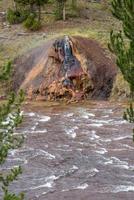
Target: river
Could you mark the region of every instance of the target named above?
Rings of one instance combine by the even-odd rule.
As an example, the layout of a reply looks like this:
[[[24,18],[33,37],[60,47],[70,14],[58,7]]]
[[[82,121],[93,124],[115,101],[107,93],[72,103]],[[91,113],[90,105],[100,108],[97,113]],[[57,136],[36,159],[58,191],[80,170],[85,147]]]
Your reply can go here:
[[[3,169],[21,165],[23,169],[23,174],[11,185],[11,189],[18,193],[21,191],[25,192],[25,198],[28,200],[71,200],[75,199],[80,200],[134,200],[134,144],[132,140],[132,125],[122,119],[122,115],[124,108],[123,104],[119,103],[112,103],[105,101],[97,101],[84,104],[68,105],[55,105],[46,107],[41,103],[28,104],[24,106],[24,119],[22,124],[16,131],[17,134],[23,133],[25,137],[25,141],[22,147],[17,150],[12,150],[9,154],[7,161],[3,166]]]

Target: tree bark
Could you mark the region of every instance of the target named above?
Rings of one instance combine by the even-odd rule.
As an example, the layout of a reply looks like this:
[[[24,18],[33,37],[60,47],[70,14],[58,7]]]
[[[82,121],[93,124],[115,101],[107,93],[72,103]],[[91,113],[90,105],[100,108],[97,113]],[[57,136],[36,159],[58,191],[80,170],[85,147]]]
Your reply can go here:
[[[39,4],[38,9],[38,13],[39,11],[38,16],[38,20],[40,23],[41,19],[41,6]]]
[[[67,20],[66,19],[66,12],[65,1],[63,4],[63,21]]]
[[[32,14],[34,11],[34,5],[32,4],[30,4],[30,10]]]
[[[17,10],[17,4],[14,0],[13,2],[14,10],[18,11]]]
[[[77,6],[77,0],[72,0],[72,8],[74,8],[74,10]]]

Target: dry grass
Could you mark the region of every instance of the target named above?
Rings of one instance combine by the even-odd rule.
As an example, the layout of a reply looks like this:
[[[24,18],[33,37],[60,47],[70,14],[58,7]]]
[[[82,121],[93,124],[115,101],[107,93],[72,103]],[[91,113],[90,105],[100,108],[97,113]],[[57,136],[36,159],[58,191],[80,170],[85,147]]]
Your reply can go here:
[[[117,77],[116,75],[116,79],[113,86],[111,97],[112,100],[118,100],[116,99],[121,100],[127,98],[131,97],[130,96],[130,89],[129,85],[124,79],[121,73],[118,73]]]

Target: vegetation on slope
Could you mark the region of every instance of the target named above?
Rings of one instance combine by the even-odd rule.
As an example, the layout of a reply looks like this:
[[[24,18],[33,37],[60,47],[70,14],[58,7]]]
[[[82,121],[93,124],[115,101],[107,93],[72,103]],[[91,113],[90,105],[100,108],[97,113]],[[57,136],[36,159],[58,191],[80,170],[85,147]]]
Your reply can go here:
[[[122,27],[123,31],[119,31],[118,33],[114,33],[112,30],[110,36],[111,42],[109,45],[110,50],[117,56],[116,62],[124,78],[128,83],[129,84],[131,101],[130,106],[126,111],[124,114],[124,119],[125,119],[131,123],[134,123],[134,110],[133,106],[134,94],[134,11],[134,1],[132,0],[113,0],[112,3],[112,12],[115,17],[119,20],[122,21]],[[124,37],[128,38],[127,42]],[[134,128],[133,130],[133,137],[134,135]]]
[[[0,53],[1,57],[0,64],[2,64],[8,59],[14,60],[17,57],[25,53],[31,49],[42,44],[46,40],[50,40],[48,39],[54,38],[65,35],[78,35],[91,38],[99,41],[103,46],[107,48],[107,44],[109,40],[109,33],[112,29],[119,30],[121,29],[121,23],[113,17],[110,11],[110,5],[107,0],[106,3],[93,3],[86,0],[77,0],[77,8],[73,9],[72,4],[72,0],[68,0],[66,3],[66,21],[58,20],[56,18],[55,12],[57,7],[54,0],[49,0],[45,7],[41,9],[41,18],[42,28],[37,32],[30,32],[23,28],[23,24],[12,25],[12,26],[5,22],[1,24],[1,32],[0,43],[1,41]],[[119,95],[122,97],[130,95],[126,93],[128,85],[121,77],[120,72],[116,79],[113,90],[112,95],[114,97]],[[5,12],[8,7],[13,8],[13,2],[14,1],[10,0],[5,1],[1,2],[0,10]],[[111,56],[110,52],[107,50],[107,56]],[[122,79],[122,84],[117,84],[121,81]]]

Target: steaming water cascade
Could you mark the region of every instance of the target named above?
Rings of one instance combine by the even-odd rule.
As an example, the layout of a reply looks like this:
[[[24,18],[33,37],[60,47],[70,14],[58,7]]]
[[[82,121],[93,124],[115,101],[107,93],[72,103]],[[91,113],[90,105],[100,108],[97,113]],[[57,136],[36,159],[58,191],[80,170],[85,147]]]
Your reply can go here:
[[[27,104],[24,109],[24,120],[22,125],[16,132],[16,134],[24,133],[25,139],[25,143],[20,149],[11,151],[7,161],[1,168],[9,168],[20,165],[23,167],[23,173],[16,182],[10,187],[14,192],[25,191],[27,200],[71,200],[75,199],[80,200],[84,199],[97,200],[120,200],[124,199],[130,200],[134,199],[134,161],[133,157],[134,153],[134,145],[132,141],[132,128],[130,124],[123,120],[121,117],[123,109],[121,104],[114,104],[107,102],[92,102],[77,106],[78,105],[44,107],[43,104],[38,103],[34,105]]]

